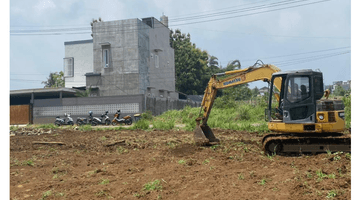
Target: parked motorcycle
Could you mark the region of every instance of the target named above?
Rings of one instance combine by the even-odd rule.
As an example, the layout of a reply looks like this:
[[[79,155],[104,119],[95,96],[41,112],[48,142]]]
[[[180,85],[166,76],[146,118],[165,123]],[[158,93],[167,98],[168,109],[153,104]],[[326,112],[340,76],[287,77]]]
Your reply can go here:
[[[128,115],[122,118],[121,119],[119,115],[117,112],[114,116],[114,118],[111,123],[113,125],[122,124],[122,123],[127,125],[131,125],[132,124],[132,120],[131,116]]]
[[[78,117],[76,123],[78,126],[87,124],[88,122],[87,118],[83,117]]]
[[[103,113],[100,118],[96,117],[92,117],[91,124],[91,125],[95,126],[100,124],[103,125],[110,125],[110,118],[108,116],[108,111],[106,111],[104,115]]]
[[[65,118],[60,118],[60,116],[57,116],[55,122],[53,123],[57,126],[66,125],[74,125],[73,119],[70,116],[70,114],[66,114],[66,113],[64,114]]]
[[[141,118],[141,114],[135,114],[134,117],[134,121],[136,122],[140,120]]]

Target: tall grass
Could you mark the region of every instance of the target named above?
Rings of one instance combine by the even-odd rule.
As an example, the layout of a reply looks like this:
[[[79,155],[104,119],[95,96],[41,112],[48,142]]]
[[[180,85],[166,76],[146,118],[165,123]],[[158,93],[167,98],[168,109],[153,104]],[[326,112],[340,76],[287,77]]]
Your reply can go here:
[[[350,128],[351,126],[351,95],[347,95],[349,96],[344,96],[343,99],[345,107],[345,120],[346,128]]]

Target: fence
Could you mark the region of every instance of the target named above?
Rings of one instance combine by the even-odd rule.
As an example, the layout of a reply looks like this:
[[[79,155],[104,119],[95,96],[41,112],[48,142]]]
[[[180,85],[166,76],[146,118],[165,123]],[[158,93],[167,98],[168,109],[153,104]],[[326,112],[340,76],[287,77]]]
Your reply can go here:
[[[11,125],[20,124],[28,124],[32,123],[32,106],[30,105],[13,105],[11,106],[10,107],[10,123]]]
[[[201,106],[201,102],[196,102],[189,100],[175,100],[163,98],[158,98],[146,97],[146,110],[150,110],[153,115],[159,115],[168,110],[178,110],[183,109],[186,105],[193,107],[199,107]]]

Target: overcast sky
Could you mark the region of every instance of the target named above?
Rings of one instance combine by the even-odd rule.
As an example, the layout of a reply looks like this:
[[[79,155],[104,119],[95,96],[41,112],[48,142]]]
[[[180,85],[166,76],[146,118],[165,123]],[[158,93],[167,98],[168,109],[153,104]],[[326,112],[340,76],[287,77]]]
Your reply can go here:
[[[236,59],[240,60],[243,68],[250,66],[259,58],[265,63],[277,65],[282,71],[301,69],[319,69],[323,72],[325,85],[330,84],[334,81],[351,79],[351,33],[350,0],[255,0],[211,0],[184,0],[180,1],[164,0],[145,0],[141,1],[131,0],[73,0],[69,1],[57,0],[10,0],[10,90],[37,88],[43,88],[41,81],[45,81],[50,72],[58,72],[63,70],[64,46],[64,41],[71,41],[92,39],[90,33],[80,34],[63,34],[70,32],[68,28],[85,28],[76,30],[72,33],[90,32],[90,20],[101,17],[103,21],[121,20],[126,19],[152,17],[159,19],[163,13],[169,17],[169,28],[174,29],[180,28],[183,33],[190,33],[192,42],[198,47],[217,57],[222,66],[226,66],[228,62]],[[61,35],[29,35],[40,33],[28,30],[37,30],[59,29],[54,32]],[[249,85],[260,87],[268,85],[260,82]]]

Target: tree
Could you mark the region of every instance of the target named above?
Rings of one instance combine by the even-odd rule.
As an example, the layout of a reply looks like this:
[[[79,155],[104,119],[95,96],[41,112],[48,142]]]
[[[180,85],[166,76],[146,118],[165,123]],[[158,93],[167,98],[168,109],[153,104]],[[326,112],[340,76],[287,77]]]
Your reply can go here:
[[[208,59],[209,57],[206,51],[202,51],[201,49],[197,48],[195,44],[191,43],[190,38],[190,34],[184,34],[178,29],[174,30],[176,31],[170,30],[170,45],[174,48],[175,54],[175,63],[176,85],[176,90],[185,94],[192,95],[203,94],[205,88],[208,81],[207,71]]]
[[[346,91],[345,91],[343,87],[339,85],[337,85],[334,91],[334,95],[337,96],[344,96]]]
[[[65,87],[64,74],[61,70],[60,72],[50,73],[48,79],[47,77],[47,81],[43,81],[42,84],[45,84],[44,88],[52,88]]]
[[[219,66],[217,59],[218,61],[218,58],[214,56],[210,56],[209,61],[209,67],[213,66],[218,67],[218,64]]]
[[[86,91],[76,91],[76,92],[75,96],[80,97],[88,97],[91,93],[91,88],[88,89],[84,90]]]
[[[255,97],[259,94],[259,90],[256,86],[255,88],[251,90],[253,98],[254,97]]]

